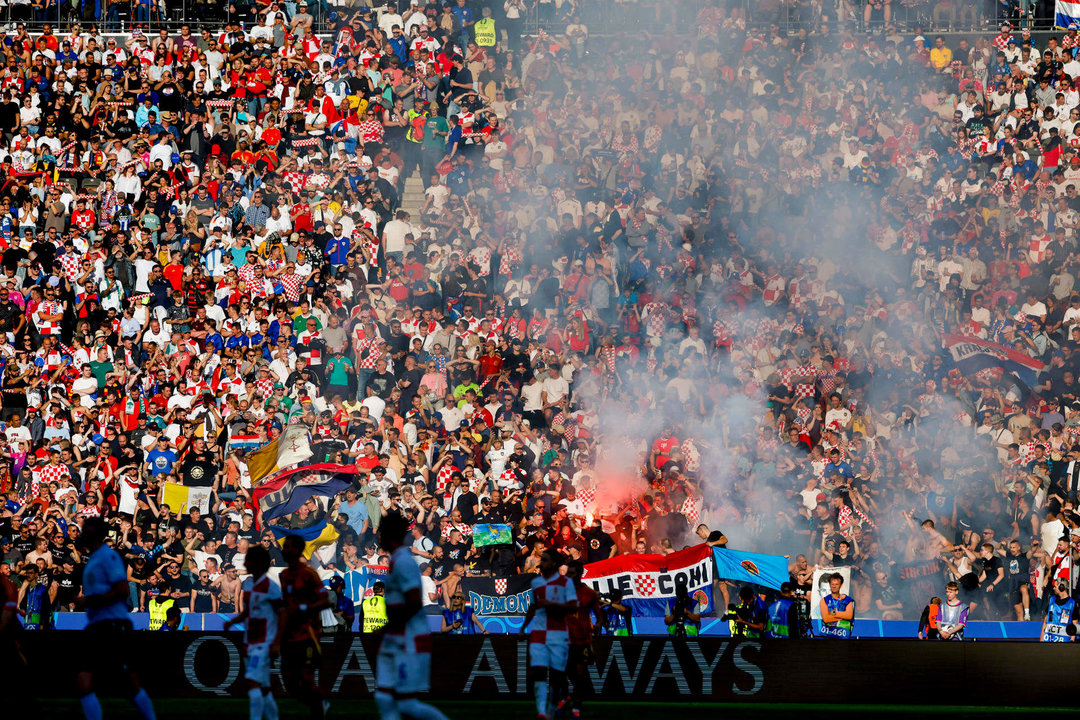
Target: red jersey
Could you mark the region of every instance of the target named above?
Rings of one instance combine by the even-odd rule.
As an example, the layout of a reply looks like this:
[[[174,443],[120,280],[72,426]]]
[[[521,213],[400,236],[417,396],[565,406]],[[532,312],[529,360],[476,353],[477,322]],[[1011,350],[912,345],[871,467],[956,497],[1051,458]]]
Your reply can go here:
[[[326,596],[326,590],[316,572],[309,566],[305,564],[294,570],[290,567],[283,570],[279,577],[286,610],[285,627],[281,630],[283,642],[300,642],[308,640],[318,641],[320,631],[319,614],[309,611],[301,611],[299,607],[302,603],[310,607]]]
[[[571,645],[587,645],[591,640],[593,633],[593,625],[592,616],[594,612],[600,618],[602,610],[599,604],[599,595],[591,588],[583,583],[577,585],[578,606],[576,610],[567,616],[567,628]]]

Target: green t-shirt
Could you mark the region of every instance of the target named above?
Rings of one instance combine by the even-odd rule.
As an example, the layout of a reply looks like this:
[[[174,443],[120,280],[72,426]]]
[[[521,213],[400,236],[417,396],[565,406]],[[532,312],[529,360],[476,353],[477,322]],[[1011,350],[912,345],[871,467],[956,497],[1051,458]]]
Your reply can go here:
[[[104,387],[106,383],[106,375],[114,370],[114,365],[110,362],[100,362],[95,360],[89,363],[92,373],[97,380],[99,387]]]
[[[294,334],[298,335],[302,332],[306,330],[306,323],[308,319],[316,319],[316,329],[322,330],[322,322],[313,313],[306,316],[299,314],[293,317],[293,326]]]
[[[328,379],[328,383],[332,385],[348,385],[348,374],[347,369],[352,368],[353,364],[348,358],[343,356],[339,358],[333,358],[327,363],[329,370]]]
[[[423,132],[424,132],[423,145],[424,149],[444,149],[446,144],[446,136],[435,133],[445,133],[449,131],[449,126],[447,121],[444,117],[438,116],[432,116],[425,121]]]
[[[471,389],[478,392],[479,390],[479,385],[472,381],[466,382],[459,385],[454,388],[453,393],[454,397],[460,399],[458,406],[465,404],[464,396],[467,391]]]

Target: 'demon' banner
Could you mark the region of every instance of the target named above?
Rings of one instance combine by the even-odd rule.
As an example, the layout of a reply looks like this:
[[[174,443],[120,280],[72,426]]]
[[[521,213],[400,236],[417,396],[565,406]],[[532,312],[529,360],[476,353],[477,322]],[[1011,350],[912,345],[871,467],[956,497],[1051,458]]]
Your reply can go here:
[[[531,604],[532,598],[530,583],[537,576],[533,574],[521,574],[505,578],[493,578],[487,577],[463,578],[460,584],[474,611],[478,616],[497,615],[524,615]]]
[[[706,613],[713,609],[712,597],[713,563],[711,548],[704,544],[667,555],[653,555],[635,554],[623,555],[585,565],[583,580],[602,595],[617,590],[621,591],[623,600],[632,607],[635,617],[662,617],[674,598],[676,585],[680,582],[687,583],[689,594],[697,602],[693,612]]]

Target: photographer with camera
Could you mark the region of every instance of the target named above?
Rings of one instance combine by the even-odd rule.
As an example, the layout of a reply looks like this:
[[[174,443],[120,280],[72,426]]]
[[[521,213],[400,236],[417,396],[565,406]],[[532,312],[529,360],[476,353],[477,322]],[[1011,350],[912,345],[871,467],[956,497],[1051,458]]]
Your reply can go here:
[[[681,581],[675,585],[675,601],[669,605],[665,613],[665,621],[669,635],[677,637],[693,637],[698,636],[700,628],[700,614],[693,611],[695,604],[694,600],[689,596],[687,583]]]
[[[622,603],[623,595],[621,590],[615,589],[608,593],[600,595],[600,603],[604,617],[604,621],[600,626],[600,634],[624,637],[633,635],[632,622],[632,608]]]
[[[728,606],[728,612],[720,618],[728,622],[732,637],[747,638],[760,638],[766,629],[767,619],[764,611],[761,607],[753,590],[750,586],[743,586],[738,593],[740,601],[737,605],[733,604]],[[790,586],[788,592],[790,598]]]
[[[1040,637],[1040,642],[1075,642],[1077,631],[1077,624],[1076,601],[1070,597],[1068,581],[1060,580],[1054,584],[1054,596],[1049,601],[1046,615],[1043,622]]]

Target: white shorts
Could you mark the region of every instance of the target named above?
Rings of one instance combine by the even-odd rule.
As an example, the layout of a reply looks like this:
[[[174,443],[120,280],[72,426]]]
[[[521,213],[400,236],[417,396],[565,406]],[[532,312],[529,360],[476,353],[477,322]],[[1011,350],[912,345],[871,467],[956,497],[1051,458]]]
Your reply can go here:
[[[269,687],[271,666],[270,645],[266,643],[247,645],[247,654],[244,677],[248,680],[258,683],[262,687]]]
[[[401,637],[384,636],[376,660],[376,670],[377,688],[398,695],[407,695],[425,693],[430,689],[431,652],[406,651],[404,641]]]
[[[567,666],[569,646],[569,642],[549,641],[545,643],[529,643],[529,667],[543,667],[558,671],[565,671]]]

